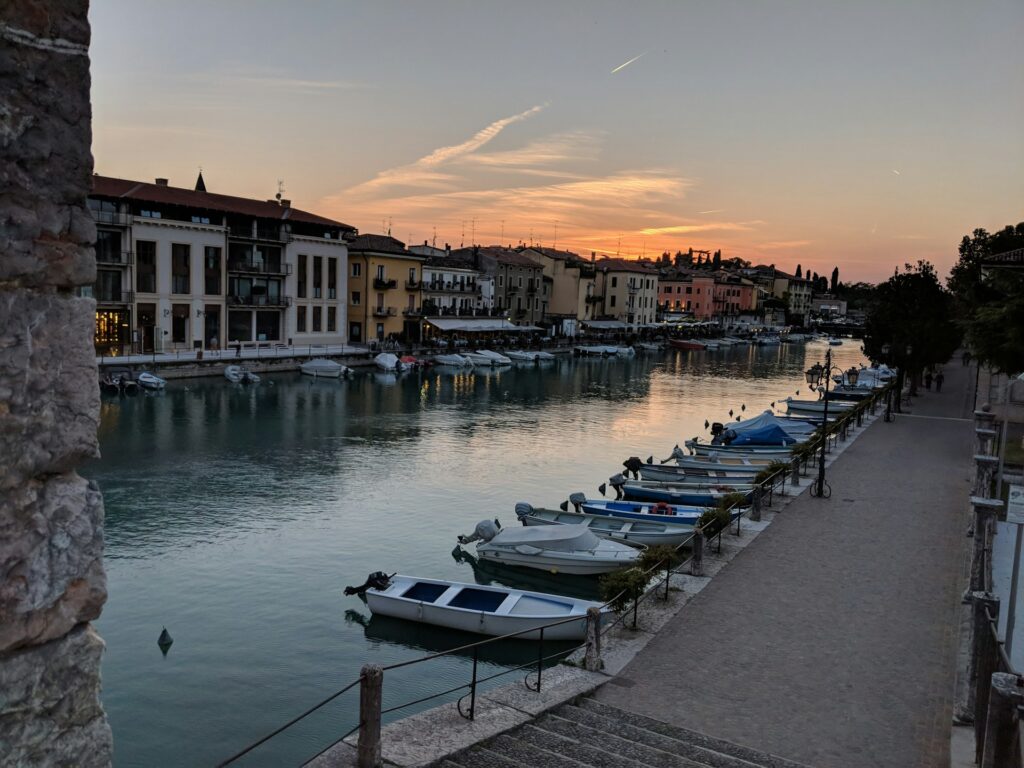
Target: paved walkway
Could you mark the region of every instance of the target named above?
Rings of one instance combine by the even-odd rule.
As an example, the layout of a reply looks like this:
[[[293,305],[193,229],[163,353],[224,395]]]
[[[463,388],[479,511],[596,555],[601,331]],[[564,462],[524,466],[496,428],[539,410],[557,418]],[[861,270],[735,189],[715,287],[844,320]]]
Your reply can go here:
[[[800,496],[651,641],[617,678],[598,690],[598,701],[809,765],[825,768],[948,766],[959,602],[958,574],[964,551],[972,426],[969,419],[973,370],[950,363],[942,393],[926,392],[894,423],[875,422],[829,469],[830,500]]]

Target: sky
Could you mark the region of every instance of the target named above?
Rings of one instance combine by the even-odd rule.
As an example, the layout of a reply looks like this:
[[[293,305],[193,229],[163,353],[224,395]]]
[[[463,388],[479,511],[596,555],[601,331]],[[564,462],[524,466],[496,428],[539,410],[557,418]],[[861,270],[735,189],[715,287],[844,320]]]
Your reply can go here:
[[[93,145],[97,173],[133,179],[169,178],[172,185],[190,187],[201,167],[209,191],[269,200],[282,187],[294,206],[346,222],[364,232],[387,232],[407,242],[539,244],[599,255],[650,256],[691,248],[825,274],[838,265],[842,281],[884,281],[897,265],[928,258],[944,273],[955,260],[960,237],[979,227],[993,230],[1024,219],[1024,4],[1017,0],[885,0],[716,0],[712,2],[481,1],[267,2],[263,0],[91,0]]]

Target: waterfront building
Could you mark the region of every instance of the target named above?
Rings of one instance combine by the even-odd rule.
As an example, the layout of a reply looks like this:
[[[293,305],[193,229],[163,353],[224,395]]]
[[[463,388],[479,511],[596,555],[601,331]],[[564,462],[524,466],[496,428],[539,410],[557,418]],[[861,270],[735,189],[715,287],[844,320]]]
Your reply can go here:
[[[488,315],[493,303],[493,280],[475,268],[472,261],[447,254],[427,256],[423,266],[422,304],[424,317]],[[488,297],[483,294],[485,284],[488,288]]]
[[[544,280],[549,287],[544,320],[556,335],[577,336],[579,323],[592,319],[595,302],[596,274],[593,255],[589,261],[572,252],[536,246],[521,249],[521,253],[542,266]]]
[[[618,258],[606,258],[593,262],[596,274],[594,319],[616,320],[624,323],[633,329],[655,321],[658,299],[659,274],[633,260]]]
[[[697,320],[710,320],[714,314],[715,306],[715,278],[713,274],[703,271],[684,269],[675,269],[659,277],[658,286],[658,305],[663,313],[688,313]]]
[[[408,250],[403,242],[387,235],[365,234],[354,238],[349,245],[348,279],[349,283],[348,319],[348,341],[356,343],[372,340],[379,342],[398,339],[416,342],[420,337],[422,267],[426,257]]]
[[[822,294],[821,296],[813,297],[811,307],[812,313],[818,316],[833,318],[847,316],[847,301],[830,294]]]
[[[346,239],[357,231],[348,225],[291,207],[290,200],[257,200],[207,192],[201,172],[193,189],[173,187],[163,177],[151,183],[94,175],[88,205],[97,226],[97,279],[90,293],[97,301],[95,341],[97,355],[214,349],[276,344],[342,343],[345,320],[345,287]],[[311,310],[313,322],[304,315]]]
[[[452,251],[452,256],[472,265],[479,271],[493,280],[491,314],[505,316],[517,324],[533,325],[542,321],[546,305],[546,299],[542,266],[519,251],[498,246],[473,246]]]
[[[775,269],[772,295],[786,303],[787,319],[806,326],[811,309],[811,304],[813,296],[813,285],[811,281]]]
[[[716,318],[728,319],[743,314],[755,313],[758,309],[759,290],[752,281],[736,274],[722,270],[715,273],[715,278],[713,298],[713,313]]]

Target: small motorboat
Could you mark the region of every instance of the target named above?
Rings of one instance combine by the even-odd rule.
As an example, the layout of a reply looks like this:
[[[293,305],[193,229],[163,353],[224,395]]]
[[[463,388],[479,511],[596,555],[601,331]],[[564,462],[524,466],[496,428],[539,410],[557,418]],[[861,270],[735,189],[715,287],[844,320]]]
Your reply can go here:
[[[406,355],[401,357],[400,358],[400,362],[404,365],[406,369],[410,369],[418,367],[425,367],[425,362],[411,355]]]
[[[707,456],[713,454],[740,456],[748,458],[760,458],[772,460],[788,460],[792,452],[791,447],[776,446],[741,445],[737,446],[707,443],[702,443],[696,438],[683,443],[693,454]]]
[[[407,369],[405,365],[395,354],[385,352],[378,355],[373,359],[378,368],[385,371],[403,371]]]
[[[782,341],[780,336],[775,334],[765,334],[757,337],[755,341],[756,345],[761,346],[776,346],[781,345]]]
[[[260,378],[257,374],[250,372],[246,367],[235,365],[227,365],[224,370],[225,377],[232,383],[251,384],[255,384],[260,382]]]
[[[605,357],[615,353],[613,352],[609,352],[609,347],[602,345],[578,345],[573,348],[575,354],[580,356]]]
[[[511,365],[511,360],[509,357],[493,351],[485,349],[476,350],[476,355],[487,359],[491,361],[491,365]]]
[[[703,351],[706,347],[702,342],[690,339],[682,339],[674,338],[669,340],[669,345],[676,349],[692,351]]]
[[[506,352],[506,356],[513,361],[526,362],[536,362],[538,359],[538,352],[528,351],[510,350]]]
[[[476,527],[473,534],[457,537],[461,545],[477,542],[476,553],[479,558],[510,565],[537,569],[554,573],[564,573],[578,575],[600,575],[635,565],[639,555],[637,550],[624,544],[601,539],[584,527],[536,527],[501,529],[497,521],[483,520]]]
[[[101,391],[111,394],[118,394],[121,390],[120,381],[112,376],[106,375],[100,379],[100,385]]]
[[[543,630],[544,640],[580,640],[585,637],[587,609],[597,607],[604,613],[611,612],[597,602],[545,593],[488,585],[481,585],[403,575],[389,575],[377,572],[371,575],[362,586],[345,588],[345,594],[364,594],[371,612],[379,614],[491,636],[515,635],[519,639],[538,640],[541,635],[537,628],[562,621]]]
[[[616,356],[623,357],[630,357],[635,356],[636,353],[632,346],[618,346],[614,347]]]
[[[555,355],[549,352],[545,351],[538,351],[534,353],[535,355],[535,359],[539,362],[548,361],[552,361],[556,359]]]
[[[647,481],[668,482],[700,482],[711,483],[750,482],[750,478],[757,474],[764,467],[725,468],[721,469],[686,467],[674,465],[664,465],[644,463],[637,470],[639,478]]]
[[[139,386],[149,390],[161,390],[165,388],[166,384],[166,380],[149,372],[140,372],[136,379]]]
[[[721,455],[714,453],[707,455],[687,455],[678,445],[673,448],[671,456],[662,463],[674,460],[677,466],[684,468],[705,469],[720,469],[750,472],[755,474],[777,460],[770,457],[747,456],[732,454]],[[653,457],[649,457],[648,463],[653,463]]]
[[[442,354],[434,356],[434,363],[441,365],[447,365],[461,367],[471,366],[472,368],[473,362],[468,358],[458,354]]]
[[[310,376],[316,378],[339,378],[348,375],[351,371],[351,369],[335,361],[324,358],[318,358],[303,362],[300,366],[300,374]]]
[[[616,475],[608,482],[616,492],[616,500],[664,502],[670,505],[713,507],[726,495],[736,493],[744,494],[748,501],[754,487],[748,483],[731,483],[727,484],[678,482],[672,483],[627,480],[621,475]],[[603,483],[598,489],[604,495],[606,487]]]
[[[638,521],[657,522],[675,527],[682,526],[690,529],[697,524],[700,518],[706,511],[706,507],[697,505],[671,504],[663,502],[645,502],[626,500],[587,499],[581,494],[574,494],[568,499],[578,513],[609,516],[615,518]]]
[[[655,343],[643,342],[639,342],[634,345],[634,348],[643,351],[660,351],[663,347],[660,345]]]
[[[834,400],[830,399],[827,401],[823,399],[815,400],[795,400],[789,397],[785,401],[788,413],[808,413],[819,414],[823,413],[828,401],[828,409],[834,413],[840,413],[856,406],[857,402],[849,400]]]
[[[654,520],[637,520],[600,514],[593,514],[575,511],[535,508],[524,502],[516,503],[516,515],[525,526],[557,525],[577,525],[584,526],[598,536],[616,541],[621,541],[631,545],[648,547],[662,544],[675,547],[683,543],[691,534],[690,528],[683,525]]]

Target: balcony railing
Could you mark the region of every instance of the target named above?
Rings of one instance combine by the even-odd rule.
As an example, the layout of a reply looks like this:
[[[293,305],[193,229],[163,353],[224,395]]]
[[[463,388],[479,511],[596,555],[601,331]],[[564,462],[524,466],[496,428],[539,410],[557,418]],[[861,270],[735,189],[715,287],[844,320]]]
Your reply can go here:
[[[421,289],[424,285],[423,281],[413,280],[410,279],[405,281],[405,288],[408,290],[417,290]]]
[[[423,315],[422,309],[417,307],[410,307],[403,310],[402,314],[407,317],[419,317]]]
[[[96,264],[109,265],[128,266],[134,263],[134,253],[131,251],[125,251],[113,252],[96,250]]]
[[[282,228],[269,227],[261,227],[257,226],[255,229],[250,225],[229,225],[229,237],[237,239],[242,239],[275,242],[290,242],[292,236]]]
[[[585,303],[589,304],[593,304],[597,303],[601,301],[603,297],[599,295],[588,295],[585,299]]]
[[[134,292],[125,290],[101,290],[93,288],[92,294],[98,304],[132,304],[134,301]]]
[[[104,211],[89,210],[95,222],[100,224],[122,226],[128,226],[131,222],[131,214],[118,212]]]
[[[393,279],[384,279],[379,277],[374,279],[373,284],[374,289],[383,290],[393,289],[397,287],[397,280]]]
[[[270,296],[257,294],[247,296],[227,295],[227,303],[232,306],[247,307],[263,307],[282,308],[290,306],[292,302],[291,296]]]
[[[289,263],[278,263],[259,261],[237,260],[228,260],[227,267],[227,271],[263,274],[271,274],[290,275],[293,271],[293,266]]]
[[[390,317],[396,315],[396,309],[393,307],[382,306],[378,306],[373,308],[373,315],[376,317]]]

